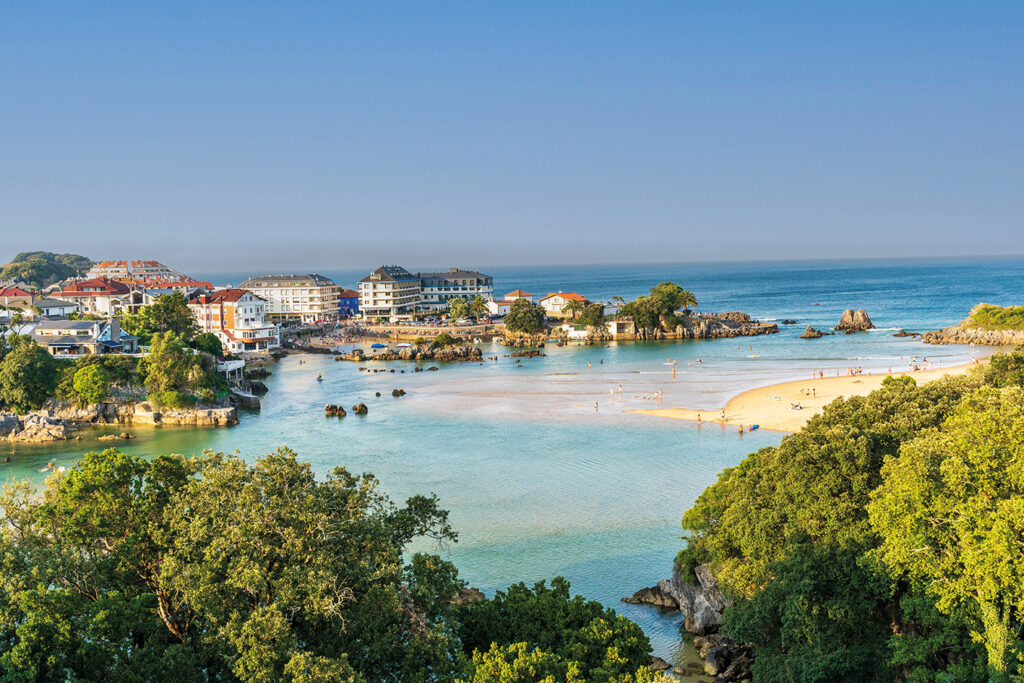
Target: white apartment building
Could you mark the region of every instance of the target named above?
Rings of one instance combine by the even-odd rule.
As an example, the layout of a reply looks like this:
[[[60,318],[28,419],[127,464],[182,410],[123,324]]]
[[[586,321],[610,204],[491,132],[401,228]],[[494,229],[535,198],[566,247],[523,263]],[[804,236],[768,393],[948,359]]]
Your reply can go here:
[[[334,319],[338,316],[339,296],[342,289],[328,278],[314,273],[302,275],[270,275],[251,278],[240,284],[238,288],[248,290],[266,302],[266,316],[272,320],[300,320],[305,323]]]
[[[262,351],[279,347],[279,334],[277,326],[265,320],[266,302],[248,290],[237,288],[220,290],[199,296],[188,303],[201,331],[215,334],[220,340],[224,350],[230,353],[240,353],[248,351]]]
[[[365,318],[370,319],[381,317],[391,320],[410,315],[416,311],[421,297],[421,280],[402,267],[395,265],[384,265],[359,281],[358,285],[359,299],[359,309]]]
[[[447,272],[421,272],[416,274],[421,283],[420,309],[440,311],[446,310],[453,299],[471,300],[478,296],[486,300],[493,299],[493,278],[478,271],[469,271],[451,267]]]

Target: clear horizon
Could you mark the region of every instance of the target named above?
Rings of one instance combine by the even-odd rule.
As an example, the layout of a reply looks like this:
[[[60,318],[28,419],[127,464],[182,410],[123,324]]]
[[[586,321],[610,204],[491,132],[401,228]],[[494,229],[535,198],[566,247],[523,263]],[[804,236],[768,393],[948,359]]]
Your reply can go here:
[[[286,6],[268,2],[82,5],[52,1],[0,8],[0,84],[6,95],[0,123],[8,134],[0,164],[0,260],[31,250],[79,253],[95,260],[151,257],[186,272],[356,269],[388,262],[445,266],[750,261],[870,258],[953,258],[961,254],[1024,253],[1024,169],[1022,4],[994,2],[966,9],[952,2],[838,6],[793,2],[769,7],[665,2],[485,5],[460,1],[436,6],[397,2],[370,6],[317,2]]]

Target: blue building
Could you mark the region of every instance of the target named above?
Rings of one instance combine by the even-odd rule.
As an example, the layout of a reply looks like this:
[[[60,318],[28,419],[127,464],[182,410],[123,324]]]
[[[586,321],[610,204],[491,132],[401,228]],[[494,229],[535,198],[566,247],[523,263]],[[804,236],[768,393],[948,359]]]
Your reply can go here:
[[[359,294],[355,290],[345,289],[340,292],[339,299],[339,315],[352,317],[359,313]]]

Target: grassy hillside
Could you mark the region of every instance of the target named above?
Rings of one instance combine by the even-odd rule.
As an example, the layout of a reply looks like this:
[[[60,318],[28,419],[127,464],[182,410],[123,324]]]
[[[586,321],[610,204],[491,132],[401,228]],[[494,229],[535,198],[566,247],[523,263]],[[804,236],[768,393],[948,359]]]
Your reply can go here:
[[[13,280],[23,281],[37,287],[43,287],[66,278],[84,275],[94,262],[88,258],[77,254],[59,254],[41,251],[21,252],[11,261],[0,270],[0,281]]]

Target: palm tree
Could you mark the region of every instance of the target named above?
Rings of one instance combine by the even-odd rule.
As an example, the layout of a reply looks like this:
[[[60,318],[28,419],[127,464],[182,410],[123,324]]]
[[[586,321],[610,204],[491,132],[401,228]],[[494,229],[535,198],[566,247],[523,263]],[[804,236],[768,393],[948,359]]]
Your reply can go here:
[[[570,299],[562,308],[562,312],[568,313],[572,315],[574,321],[585,308],[583,302],[577,299]]]
[[[679,302],[684,311],[684,315],[689,315],[691,306],[696,308],[698,302],[694,294],[689,290],[683,290],[679,297]]]
[[[468,303],[468,311],[473,314],[477,323],[479,323],[479,318],[481,314],[488,312],[488,305],[486,300],[482,296],[478,295]]]

